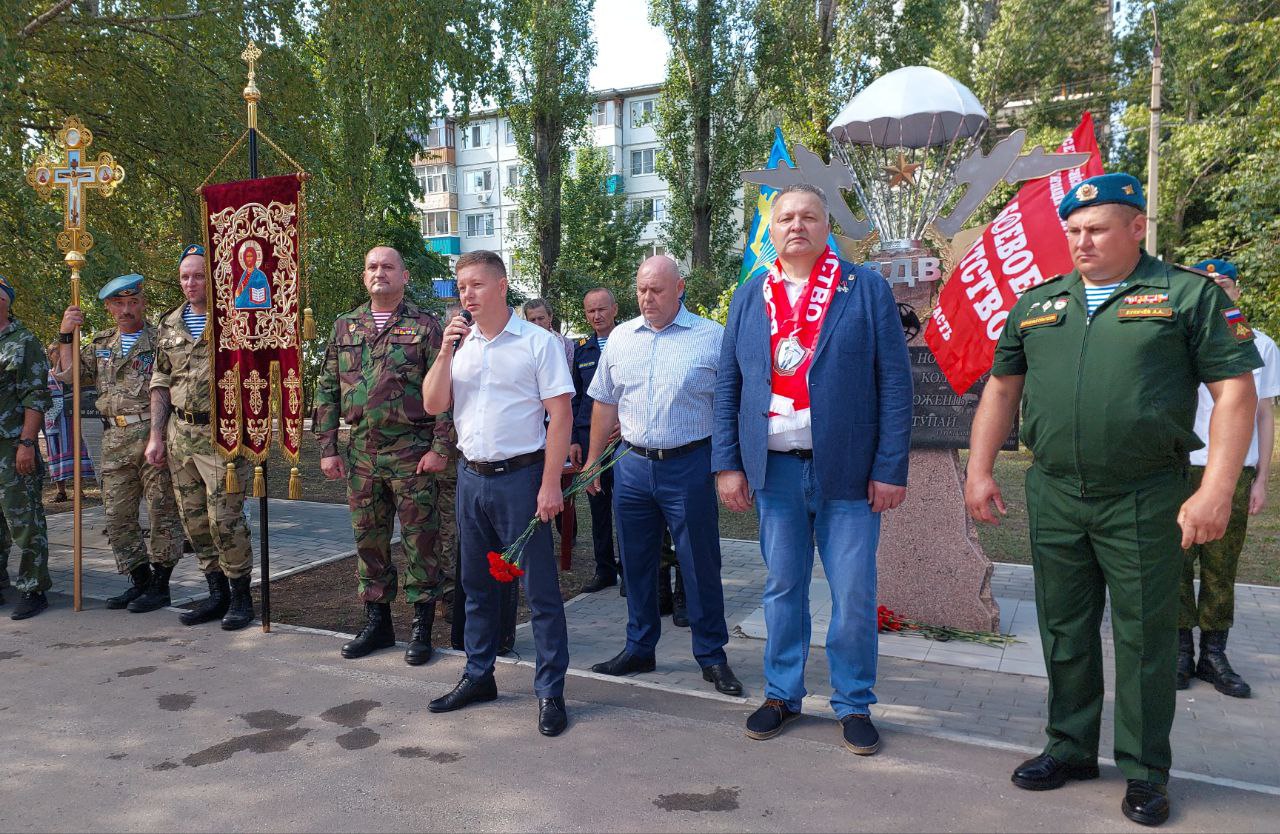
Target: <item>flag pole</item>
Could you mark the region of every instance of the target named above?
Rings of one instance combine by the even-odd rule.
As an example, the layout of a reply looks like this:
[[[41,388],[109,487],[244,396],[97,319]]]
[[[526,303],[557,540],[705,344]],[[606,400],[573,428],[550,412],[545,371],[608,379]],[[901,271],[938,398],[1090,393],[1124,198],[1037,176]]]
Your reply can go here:
[[[270,603],[269,514],[266,484],[268,466],[265,459],[259,466],[263,480],[263,489],[259,497],[260,553],[260,588],[262,633],[271,633]],[[242,94],[247,106],[249,174],[250,179],[259,179],[258,162],[257,110],[261,95],[255,80],[256,62],[261,55],[261,50],[251,41],[241,56],[249,65],[248,82]]]

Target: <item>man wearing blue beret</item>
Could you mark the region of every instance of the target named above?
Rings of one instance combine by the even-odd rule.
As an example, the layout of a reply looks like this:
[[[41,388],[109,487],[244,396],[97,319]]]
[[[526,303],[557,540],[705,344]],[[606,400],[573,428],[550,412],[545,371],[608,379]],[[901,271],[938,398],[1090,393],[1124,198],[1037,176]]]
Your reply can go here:
[[[1280,351],[1270,337],[1254,327],[1253,338],[1264,365],[1253,372],[1258,398],[1256,417],[1242,475],[1236,485],[1226,534],[1219,540],[1193,545],[1186,550],[1181,584],[1177,689],[1186,689],[1196,677],[1214,686],[1221,693],[1231,697],[1250,698],[1251,687],[1233,668],[1226,655],[1227,636],[1234,620],[1234,587],[1239,557],[1245,540],[1249,517],[1262,511],[1266,504],[1275,430],[1273,398],[1280,395]],[[1241,295],[1237,266],[1222,259],[1208,259],[1193,266],[1219,285],[1235,303]],[[1199,387],[1195,429],[1198,437],[1207,444],[1214,403],[1207,387]],[[1191,452],[1191,483],[1196,485],[1203,477],[1212,450],[1204,448]],[[1193,628],[1200,628],[1200,656],[1196,662]],[[1198,597],[1194,581],[1198,562],[1200,585]]]
[[[169,470],[146,463],[145,451],[150,429],[150,383],[155,361],[157,329],[145,319],[144,277],[133,273],[110,280],[98,294],[116,326],[95,332],[87,345],[81,347],[81,384],[97,388],[96,406],[104,424],[101,479],[107,534],[119,573],[130,575],[131,585],[120,594],[108,599],[105,606],[137,613],[150,612],[170,605],[169,577],[182,554],[182,529]],[[54,373],[65,382],[70,382],[74,331],[83,324],[84,316],[78,305],[66,309],[60,329],[58,362]],[[150,554],[139,521],[139,503],[145,496],[150,523]]]
[[[1016,767],[1011,781],[1024,790],[1054,790],[1071,780],[1096,778],[1104,689],[1100,626],[1109,594],[1115,654],[1115,762],[1128,781],[1121,813],[1138,824],[1159,825],[1169,817],[1170,732],[1174,716],[1179,582],[1183,565],[1182,548],[1219,539],[1227,527],[1233,492],[1248,445],[1256,404],[1252,370],[1261,364],[1251,331],[1226,293],[1202,275],[1160,261],[1141,250],[1147,224],[1141,184],[1132,176],[1117,173],[1088,178],[1070,190],[1059,207],[1075,269],[1026,291],[1012,309],[997,345],[993,369],[974,420],[965,492],[969,513],[977,520],[996,523],[991,503],[1003,514],[1005,505],[992,473],[995,456],[1021,403],[1023,442],[1034,454],[1026,484],[1038,618],[1049,680],[1047,743],[1043,753]],[[1204,383],[1216,403],[1209,432],[1212,450],[1199,485],[1193,492],[1188,480],[1188,453],[1204,445],[1193,431],[1198,386]]]
[[[47,526],[42,504],[42,493],[45,469],[38,450],[36,438],[46,412],[52,404],[47,381],[48,367],[45,352],[40,341],[9,311],[17,293],[6,277],[0,276],[0,590],[8,585],[7,565],[11,546],[16,544],[20,552],[19,570],[14,585],[21,595],[11,614],[11,619],[20,620],[35,616],[48,607],[46,593],[52,585],[48,567]]]

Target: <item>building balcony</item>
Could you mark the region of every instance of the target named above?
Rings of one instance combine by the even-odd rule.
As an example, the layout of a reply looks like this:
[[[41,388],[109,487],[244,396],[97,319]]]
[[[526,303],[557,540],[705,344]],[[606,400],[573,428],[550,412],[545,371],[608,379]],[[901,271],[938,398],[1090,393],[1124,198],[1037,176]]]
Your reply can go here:
[[[438,147],[425,149],[421,154],[415,156],[414,165],[426,165],[439,164],[456,165],[456,151],[454,147],[451,146],[447,147]]]
[[[461,249],[460,238],[457,236],[448,236],[446,237],[433,237],[424,239],[424,243],[427,249],[446,256],[457,256],[461,254]]]
[[[416,203],[425,211],[454,210],[458,209],[458,196],[456,192],[437,192],[418,196]]]

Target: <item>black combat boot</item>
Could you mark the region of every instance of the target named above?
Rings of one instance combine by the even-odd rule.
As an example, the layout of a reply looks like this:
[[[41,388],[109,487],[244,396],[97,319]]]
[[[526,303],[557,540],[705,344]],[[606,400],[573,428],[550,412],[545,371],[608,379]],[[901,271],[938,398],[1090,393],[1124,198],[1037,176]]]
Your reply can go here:
[[[1178,644],[1176,689],[1183,690],[1188,688],[1191,680],[1195,675],[1194,641],[1191,629],[1180,629],[1178,631]]]
[[[250,590],[251,582],[251,574],[246,575],[229,580],[230,588],[230,602],[226,613],[221,622],[221,628],[228,631],[241,629],[249,625],[254,620],[254,609]]]
[[[145,594],[152,577],[152,572],[149,564],[144,563],[130,571],[131,586],[119,595],[106,599],[106,608],[116,610],[127,608],[135,600]]]
[[[174,566],[155,565],[152,569],[151,581],[144,594],[130,602],[127,607],[131,613],[145,613],[169,606],[171,602],[169,582]]]
[[[215,570],[205,574],[210,596],[194,608],[181,614],[179,620],[183,625],[190,626],[221,619],[227,612],[229,604],[229,584],[225,575],[220,571]]]
[[[675,573],[675,586],[672,600],[673,604],[672,619],[673,625],[680,627],[689,627],[686,596],[682,573],[677,569]]]
[[[435,600],[417,602],[414,606],[415,616],[412,622],[410,641],[405,654],[405,663],[412,666],[426,664],[433,655],[432,637],[432,630],[435,613]]]
[[[658,598],[659,612],[660,616],[667,616],[673,614],[673,605],[671,567],[667,566],[660,567],[658,587]]]
[[[1251,694],[1251,688],[1232,668],[1225,654],[1228,631],[1206,631],[1202,629],[1200,643],[1200,659],[1196,669],[1196,676],[1212,685],[1222,694],[1238,698],[1248,698]]]
[[[395,646],[395,636],[389,603],[365,602],[367,621],[361,632],[351,641],[342,646],[341,654],[344,658],[351,659],[363,657],[378,649],[389,648]]]

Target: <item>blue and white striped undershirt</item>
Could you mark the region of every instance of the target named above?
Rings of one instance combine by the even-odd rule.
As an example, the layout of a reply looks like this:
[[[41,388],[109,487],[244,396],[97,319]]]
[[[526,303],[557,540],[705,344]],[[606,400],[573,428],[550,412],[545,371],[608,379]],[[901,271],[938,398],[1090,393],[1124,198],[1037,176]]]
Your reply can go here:
[[[182,317],[187,328],[194,339],[198,341],[201,337],[206,326],[207,319],[207,315],[195,313],[189,304],[183,310]]]
[[[1100,305],[1108,299],[1112,293],[1123,282],[1117,282],[1112,284],[1104,286],[1096,286],[1085,285],[1085,292],[1088,314],[1091,317]]]
[[[121,357],[128,355],[141,334],[142,330],[132,333],[120,332],[120,353]]]
[[[608,337],[601,336],[597,336],[599,349],[602,350],[604,349],[608,341]]]

